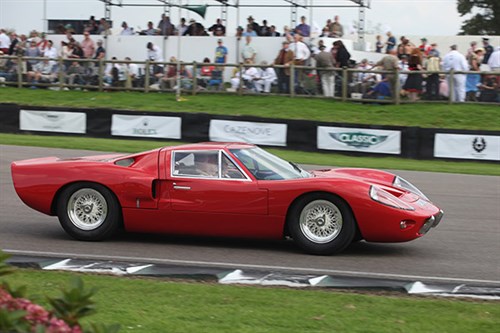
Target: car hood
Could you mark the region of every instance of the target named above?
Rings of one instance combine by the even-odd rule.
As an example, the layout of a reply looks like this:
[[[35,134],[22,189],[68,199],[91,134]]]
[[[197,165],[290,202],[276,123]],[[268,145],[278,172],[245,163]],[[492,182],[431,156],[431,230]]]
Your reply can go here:
[[[380,170],[360,168],[335,168],[333,169],[323,169],[310,171],[315,177],[324,178],[349,178],[376,184],[387,185],[392,186],[395,176],[394,174]]]
[[[327,179],[349,179],[371,185],[375,185],[408,202],[414,202],[419,200],[420,196],[414,193],[399,187],[393,185],[396,175],[389,172],[379,170],[362,168],[336,168],[334,169],[323,169],[310,171],[315,177]]]

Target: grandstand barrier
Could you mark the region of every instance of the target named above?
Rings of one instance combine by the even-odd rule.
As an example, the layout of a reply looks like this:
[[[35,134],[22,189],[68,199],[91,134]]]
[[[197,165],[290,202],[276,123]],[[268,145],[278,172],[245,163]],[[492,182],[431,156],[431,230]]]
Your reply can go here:
[[[373,126],[358,124],[337,123],[266,118],[247,116],[225,116],[202,113],[126,111],[109,109],[92,109],[57,107],[37,107],[12,104],[0,104],[0,133],[48,135],[147,140],[157,140],[160,147],[162,141],[196,142],[209,141],[233,141],[254,143],[266,147],[275,147],[293,150],[330,153],[339,153],[358,156],[392,156],[413,159],[440,159],[500,162],[500,131],[458,130],[392,126]]]
[[[44,75],[39,81],[33,81],[33,69],[29,62],[47,60],[46,58],[0,56],[0,60],[5,62],[3,67],[0,63],[0,87],[5,86],[23,88],[63,90],[124,91],[157,92],[188,94],[221,93],[242,95],[247,94],[258,94],[255,83],[241,74],[250,67],[263,68],[270,67],[261,65],[199,63],[139,61],[53,58],[48,60],[54,64],[52,73]],[[292,64],[290,67],[277,65],[271,66],[279,76],[279,71],[289,67],[290,75],[287,80],[290,88],[288,92],[280,91],[277,80],[272,84],[270,94],[294,97],[299,96],[304,97],[325,98],[362,103],[394,104],[431,102],[440,103],[456,103],[454,93],[454,75],[462,74],[481,75],[484,85],[491,81],[493,89],[482,89],[478,87],[473,99],[473,103],[500,103],[500,94],[498,84],[500,77],[499,72],[457,72],[404,71],[398,70],[390,71],[347,68],[318,69],[312,66],[296,66]],[[404,75],[421,74],[426,78],[433,76],[437,81],[436,89],[427,89],[418,101],[411,101],[401,96]],[[320,76],[322,71],[333,73],[335,85],[333,98],[323,96]],[[202,66],[214,67],[210,77],[200,75]],[[71,73],[69,69],[74,61],[81,65],[81,73]],[[130,76],[130,64],[136,66],[136,75]],[[390,87],[391,96],[387,95],[389,89],[376,89],[385,84]],[[239,80],[236,87],[231,87],[230,81],[235,78]],[[175,71],[174,76],[168,77],[168,71],[170,67]],[[384,75],[393,79],[380,80]],[[178,70],[182,75],[176,75]],[[443,84],[446,89],[440,89]],[[377,78],[366,79],[373,76]]]

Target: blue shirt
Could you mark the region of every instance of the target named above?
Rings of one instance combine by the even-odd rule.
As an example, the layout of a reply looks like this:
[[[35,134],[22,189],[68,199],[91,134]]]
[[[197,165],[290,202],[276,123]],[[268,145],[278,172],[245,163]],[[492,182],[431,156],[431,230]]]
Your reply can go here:
[[[225,57],[228,53],[227,48],[224,46],[218,46],[215,51],[215,63],[225,63]]]

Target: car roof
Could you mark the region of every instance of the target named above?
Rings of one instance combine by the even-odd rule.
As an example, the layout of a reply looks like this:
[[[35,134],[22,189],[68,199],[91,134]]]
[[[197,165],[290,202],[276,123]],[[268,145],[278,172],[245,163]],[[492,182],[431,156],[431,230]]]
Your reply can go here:
[[[257,146],[248,143],[236,142],[203,142],[201,143],[190,144],[182,145],[165,147],[166,150],[209,150],[230,149],[240,149],[253,148]]]

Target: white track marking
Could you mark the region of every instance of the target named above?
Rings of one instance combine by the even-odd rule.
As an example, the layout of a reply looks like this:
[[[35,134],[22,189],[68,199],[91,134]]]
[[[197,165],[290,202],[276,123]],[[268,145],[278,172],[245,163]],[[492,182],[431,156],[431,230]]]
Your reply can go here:
[[[49,256],[60,258],[68,258],[68,257],[80,259],[131,261],[152,263],[171,264],[193,265],[212,266],[234,268],[243,268],[265,270],[279,270],[299,272],[310,273],[333,274],[363,277],[395,279],[430,280],[448,282],[477,283],[488,284],[500,284],[500,281],[473,279],[450,277],[428,276],[411,275],[384,273],[324,269],[297,267],[291,267],[267,265],[244,264],[240,263],[200,261],[152,258],[125,256],[115,256],[69,253],[63,253],[39,251],[32,251],[8,249],[1,249],[6,253],[14,255],[27,255],[48,257]]]

